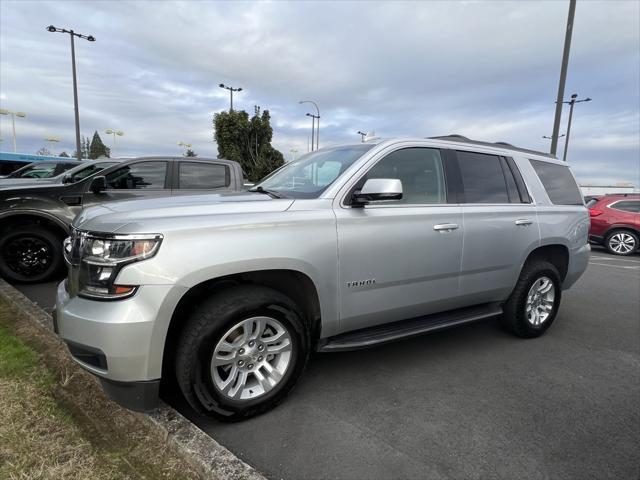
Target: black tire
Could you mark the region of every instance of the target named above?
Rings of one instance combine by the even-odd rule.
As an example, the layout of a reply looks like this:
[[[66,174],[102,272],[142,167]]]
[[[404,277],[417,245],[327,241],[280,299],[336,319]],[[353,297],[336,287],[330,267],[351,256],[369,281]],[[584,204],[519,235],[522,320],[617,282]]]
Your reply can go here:
[[[10,282],[17,283],[37,283],[49,280],[60,274],[64,266],[62,238],[45,228],[35,225],[29,225],[3,231],[0,236],[0,276]],[[26,251],[33,250],[28,260],[22,261],[17,253]]]
[[[291,392],[305,368],[309,357],[310,347],[310,338],[300,310],[291,299],[277,291],[269,288],[251,285],[242,285],[224,290],[211,296],[196,307],[187,320],[178,340],[175,363],[176,380],[188,403],[198,412],[225,421],[238,421],[267,411],[273,408]],[[275,318],[287,331],[291,338],[292,352],[287,369],[279,382],[269,391],[254,399],[237,400],[231,399],[219,391],[214,385],[210,369],[210,362],[216,345],[223,337],[228,330],[242,320],[261,315]]]
[[[547,261],[534,259],[526,262],[515,287],[509,298],[503,306],[502,324],[505,329],[516,336],[524,338],[533,338],[542,335],[552,324],[557,314],[561,299],[561,281],[557,268]],[[555,296],[552,309],[548,317],[540,325],[534,325],[528,320],[526,312],[527,297],[532,286],[543,277],[550,279],[553,283]]]
[[[631,230],[623,229],[617,229],[607,234],[605,240],[604,245],[609,252],[610,253],[615,255],[624,256],[632,255],[633,253],[637,252],[640,245],[640,240],[638,234]],[[631,238],[633,242],[633,246],[628,252],[624,252],[616,251],[612,245],[612,241],[616,236],[622,234],[627,235]]]

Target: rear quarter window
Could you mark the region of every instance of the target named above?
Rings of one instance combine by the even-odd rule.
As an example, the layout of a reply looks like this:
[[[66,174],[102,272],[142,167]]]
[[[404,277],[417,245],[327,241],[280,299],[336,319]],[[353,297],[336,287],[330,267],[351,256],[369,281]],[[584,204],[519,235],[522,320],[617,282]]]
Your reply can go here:
[[[583,205],[584,201],[580,190],[568,167],[547,162],[535,160],[529,160],[541,181],[552,203],[556,205]]]

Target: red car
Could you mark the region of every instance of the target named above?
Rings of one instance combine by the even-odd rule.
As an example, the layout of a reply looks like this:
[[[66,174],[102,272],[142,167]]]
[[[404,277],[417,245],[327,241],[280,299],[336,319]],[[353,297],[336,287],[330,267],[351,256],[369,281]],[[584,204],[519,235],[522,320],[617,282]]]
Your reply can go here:
[[[600,197],[592,197],[586,202],[589,208],[591,223],[589,234],[590,243],[606,246],[610,253],[617,255],[630,255],[639,250],[640,244],[640,194],[620,194],[618,195],[607,195]]]

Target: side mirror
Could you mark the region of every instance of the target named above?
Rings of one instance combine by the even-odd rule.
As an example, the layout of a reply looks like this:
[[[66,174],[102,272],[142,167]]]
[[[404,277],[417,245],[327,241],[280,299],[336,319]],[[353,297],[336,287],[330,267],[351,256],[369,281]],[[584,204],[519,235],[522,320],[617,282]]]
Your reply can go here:
[[[72,179],[71,175],[64,175],[62,179],[62,183],[65,184],[73,183],[73,179]]]
[[[398,200],[402,199],[403,192],[402,187],[402,182],[398,179],[368,179],[363,186],[361,190],[354,193],[352,201],[352,206],[363,206],[371,202],[381,201]]]
[[[107,189],[106,177],[104,176],[97,176],[92,179],[90,186],[90,190],[95,194],[97,194]]]

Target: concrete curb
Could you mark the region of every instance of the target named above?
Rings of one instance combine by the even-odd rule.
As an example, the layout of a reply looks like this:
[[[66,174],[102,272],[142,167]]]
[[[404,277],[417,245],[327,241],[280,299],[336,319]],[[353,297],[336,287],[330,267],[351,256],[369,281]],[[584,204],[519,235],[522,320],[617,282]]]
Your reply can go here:
[[[237,457],[171,407],[163,403],[159,408],[147,414],[139,414],[142,418],[146,418],[150,423],[161,430],[167,441],[172,443],[196,470],[202,473],[202,478],[211,479],[266,480],[260,473]],[[51,332],[51,336],[57,338],[53,333],[52,322],[52,317],[5,281],[0,278],[0,295],[22,314],[31,321]]]

